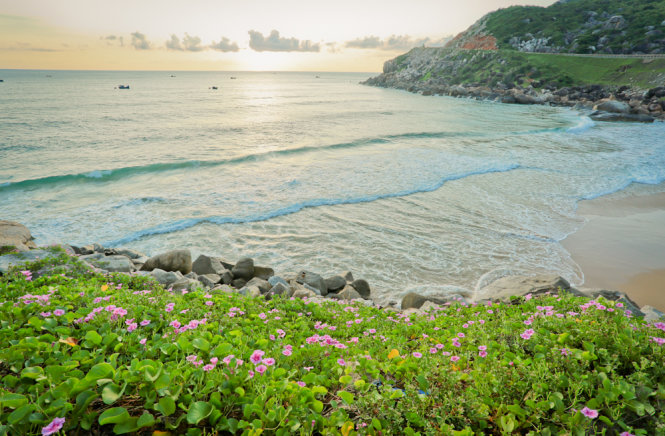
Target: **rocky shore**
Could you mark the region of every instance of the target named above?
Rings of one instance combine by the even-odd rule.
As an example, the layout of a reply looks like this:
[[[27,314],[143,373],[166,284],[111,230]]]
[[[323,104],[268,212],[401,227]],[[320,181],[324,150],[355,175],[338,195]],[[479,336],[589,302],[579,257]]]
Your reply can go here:
[[[417,81],[403,80],[397,75],[388,72],[361,82],[366,85],[405,90],[425,96],[436,95],[494,101],[508,104],[560,106],[592,111],[589,116],[596,121],[621,121],[651,123],[657,120],[665,121],[665,87],[658,87],[643,91],[626,86],[615,88],[602,85],[559,87],[545,84],[541,89],[530,86],[525,88],[505,85],[491,87],[480,84],[456,84],[452,85],[435,81]]]
[[[554,75],[552,71],[530,65],[516,55],[496,50],[469,50],[437,48],[416,48],[403,55],[384,62],[383,73],[361,83],[366,85],[404,90],[426,96],[438,95],[494,101],[509,104],[562,106],[591,111],[590,118],[601,121],[625,121],[650,123],[656,120],[665,120],[665,86],[659,86],[644,90],[632,85],[616,86],[593,84],[573,86],[566,83],[574,80],[563,73]],[[578,62],[584,62],[586,58],[573,58]]]
[[[65,244],[59,245],[68,255],[76,257],[87,264],[91,270],[102,273],[121,273],[151,276],[166,288],[177,293],[190,292],[202,289],[212,293],[236,293],[251,297],[262,297],[269,299],[279,295],[289,298],[300,298],[319,303],[328,300],[358,301],[366,305],[382,307],[373,301],[370,284],[365,279],[355,279],[350,271],[326,276],[310,271],[302,271],[277,275],[272,268],[258,265],[250,258],[241,258],[233,264],[216,256],[200,255],[193,261],[189,249],[177,249],[151,256],[126,248],[108,248],[96,243],[79,247]],[[556,293],[562,290],[576,295],[594,299],[600,297],[621,303],[633,316],[644,317],[648,322],[664,318],[665,314],[650,306],[640,307],[624,292],[602,289],[574,288],[562,277],[555,275],[536,275],[531,276],[509,276],[500,278],[488,284],[473,295],[450,294],[437,296],[408,293],[402,299],[400,305],[389,305],[383,308],[390,310],[399,310],[412,314],[424,314],[434,306],[446,306],[458,301],[464,304],[494,302],[510,303],[516,301],[515,297],[526,297]],[[10,267],[45,258],[53,254],[48,248],[35,245],[29,229],[19,223],[8,221],[0,221],[0,275],[6,274]],[[31,272],[33,278],[50,273],[48,269]]]

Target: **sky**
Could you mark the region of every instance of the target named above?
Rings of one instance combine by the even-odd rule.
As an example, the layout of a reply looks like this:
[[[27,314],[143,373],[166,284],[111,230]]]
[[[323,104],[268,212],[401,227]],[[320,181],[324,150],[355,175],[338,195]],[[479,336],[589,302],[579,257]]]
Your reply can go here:
[[[0,69],[158,70],[277,71],[347,71],[370,72],[380,71],[384,62],[416,46],[439,46],[490,11],[516,4],[547,6],[555,0],[381,0],[113,0],[0,0]]]

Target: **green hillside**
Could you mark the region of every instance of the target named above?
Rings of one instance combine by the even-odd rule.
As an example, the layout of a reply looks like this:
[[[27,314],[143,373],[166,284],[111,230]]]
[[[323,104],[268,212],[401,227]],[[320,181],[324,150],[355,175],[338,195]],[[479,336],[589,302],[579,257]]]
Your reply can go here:
[[[486,16],[485,31],[495,37],[499,48],[527,51],[545,51],[579,53],[665,53],[665,0],[573,0],[565,2],[558,2],[546,8],[531,6],[515,6],[499,10]],[[520,49],[520,44],[537,50]],[[537,40],[549,38],[547,42]]]

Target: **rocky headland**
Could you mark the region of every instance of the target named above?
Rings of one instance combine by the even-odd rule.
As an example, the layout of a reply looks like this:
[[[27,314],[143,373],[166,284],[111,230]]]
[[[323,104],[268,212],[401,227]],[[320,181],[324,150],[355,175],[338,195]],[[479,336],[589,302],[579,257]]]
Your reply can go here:
[[[305,270],[294,273],[276,274],[272,268],[258,265],[250,258],[242,258],[233,263],[216,256],[201,255],[193,260],[189,249],[176,249],[152,256],[127,248],[108,248],[95,243],[83,246],[59,245],[67,254],[84,262],[90,270],[106,274],[121,273],[149,276],[174,293],[191,292],[201,290],[212,293],[230,293],[270,299],[278,295],[288,298],[298,298],[319,303],[329,300],[356,301],[369,306],[382,307],[387,310],[397,310],[412,314],[424,314],[434,306],[447,306],[457,302],[465,304],[496,302],[510,303],[520,301],[519,297],[553,294],[562,291],[592,299],[600,297],[621,303],[634,316],[642,317],[649,322],[664,318],[665,314],[650,306],[641,307],[623,292],[605,289],[575,288],[563,278],[554,274],[502,277],[484,286],[474,295],[448,294],[436,296],[410,293],[403,296],[400,304],[379,302],[367,281],[361,278],[356,280],[350,271],[327,275]],[[30,231],[20,223],[9,221],[0,221],[0,275],[6,274],[11,267],[54,255],[49,247],[37,247],[34,243]],[[51,273],[48,267],[32,272],[32,277],[36,278]]]
[[[472,98],[514,104],[538,104],[572,107],[589,111],[593,119],[604,121],[625,121],[648,122],[665,119],[665,3],[661,12],[655,12],[654,5],[645,5],[635,1],[619,2],[600,2],[592,0],[559,1],[548,8],[516,6],[492,12],[482,18],[441,48],[418,47],[385,63],[381,74],[362,83],[368,85],[406,90],[426,96],[435,95]]]

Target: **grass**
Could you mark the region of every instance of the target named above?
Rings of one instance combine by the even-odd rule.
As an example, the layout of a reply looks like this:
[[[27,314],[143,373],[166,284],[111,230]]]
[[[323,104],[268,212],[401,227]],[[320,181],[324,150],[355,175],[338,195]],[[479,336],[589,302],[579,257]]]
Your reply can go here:
[[[408,314],[334,301],[322,304],[294,299],[250,299],[236,294],[193,292],[177,296],[148,278],[118,274],[106,276],[89,272],[76,260],[54,251],[54,257],[14,270],[0,281],[0,434],[62,434],[73,435],[134,433],[159,435],[266,434],[286,435],[495,434],[636,434],[642,435],[665,434],[665,324],[646,324],[626,314],[620,304],[605,300],[590,301],[565,294],[521,297],[510,304],[476,305],[451,304],[423,314]]]

